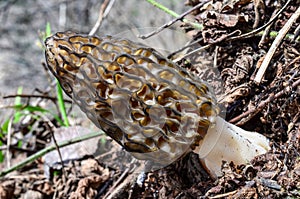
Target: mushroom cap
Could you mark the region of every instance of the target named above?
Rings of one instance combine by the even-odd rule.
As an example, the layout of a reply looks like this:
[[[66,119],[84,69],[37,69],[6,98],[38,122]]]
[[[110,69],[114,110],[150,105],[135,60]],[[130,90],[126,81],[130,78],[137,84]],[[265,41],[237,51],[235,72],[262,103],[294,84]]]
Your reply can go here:
[[[169,164],[184,154],[190,149],[198,146],[199,142],[205,135],[211,123],[214,123],[218,110],[213,92],[209,86],[172,62],[153,49],[141,44],[124,39],[120,39],[109,36],[101,37],[91,36],[67,32],[60,32],[46,39],[46,57],[48,68],[59,81],[66,94],[71,97],[93,123],[139,159],[150,160],[162,164]]]

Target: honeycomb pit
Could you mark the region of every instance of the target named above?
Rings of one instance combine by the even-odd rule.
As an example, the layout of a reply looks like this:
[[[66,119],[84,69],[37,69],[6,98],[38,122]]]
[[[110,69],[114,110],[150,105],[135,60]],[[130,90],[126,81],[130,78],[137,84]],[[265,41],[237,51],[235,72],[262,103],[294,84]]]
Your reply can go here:
[[[222,175],[221,170],[222,160],[231,161],[237,164],[247,163],[257,155],[265,153],[269,148],[269,142],[264,136],[254,132],[248,132],[227,122],[218,116],[218,107],[212,90],[203,82],[161,55],[155,50],[144,45],[127,40],[108,36],[100,37],[78,34],[71,32],[59,32],[46,39],[46,60],[49,69],[58,80],[66,94],[71,97],[92,122],[138,159],[149,160],[162,165],[168,165],[191,150],[198,153],[201,161],[213,177]]]

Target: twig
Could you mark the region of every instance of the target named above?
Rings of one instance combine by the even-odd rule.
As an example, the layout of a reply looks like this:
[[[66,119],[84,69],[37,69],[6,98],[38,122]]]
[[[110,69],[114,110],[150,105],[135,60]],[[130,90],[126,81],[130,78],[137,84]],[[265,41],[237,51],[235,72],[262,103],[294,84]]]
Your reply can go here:
[[[214,44],[208,44],[204,46],[203,46],[192,51],[186,54],[181,57],[180,57],[176,59],[172,61],[174,62],[178,62],[182,60],[195,53],[200,52],[209,48],[212,46],[216,45]]]
[[[168,14],[172,16],[177,18],[177,17],[181,16],[175,12],[171,10],[159,3],[154,0],[145,0],[147,1],[154,6],[162,10]],[[203,26],[202,25],[197,23],[191,22],[189,20],[183,19],[183,22],[190,24],[195,28],[200,29],[198,30],[202,30],[203,28]]]
[[[227,35],[226,36],[226,37],[221,38],[217,41],[215,43],[211,43],[196,49],[186,54],[179,59],[175,61],[179,61],[185,58],[186,58],[191,55],[195,53],[200,52],[209,48],[212,46],[216,46],[214,45],[221,43],[222,41],[226,41],[229,36],[230,38],[230,36],[240,32],[240,30],[236,30],[231,33]]]
[[[182,14],[178,16],[174,19],[160,27],[156,30],[146,35],[139,35],[138,37],[142,39],[146,39],[160,32],[166,28],[172,25],[176,22],[183,19],[185,16],[197,9],[203,6],[205,2],[201,3],[200,3],[187,11]]]
[[[67,176],[66,174],[65,167],[61,153],[60,148],[57,143],[56,138],[55,138],[53,130],[47,122],[45,123],[47,130],[49,130],[50,133],[52,138],[58,154],[59,156],[59,158],[61,162],[63,175],[66,177]],[[56,129],[55,126],[54,129]]]
[[[209,198],[214,199],[225,198],[230,196],[233,195],[238,192],[238,190],[234,190],[234,191],[229,192],[217,195],[209,197]]]
[[[238,126],[242,125],[246,122],[250,120],[250,116],[249,115],[253,116],[257,114],[260,111],[269,103],[273,100],[277,98],[282,96],[285,92],[289,91],[290,87],[285,87],[285,88],[276,94],[272,93],[267,99],[259,103],[259,105],[254,109],[249,110],[234,118],[229,121],[231,123],[233,123],[238,122],[234,125],[238,125]],[[300,85],[300,79],[299,79],[293,83],[291,87],[294,88]]]
[[[11,145],[10,147],[6,146],[0,146],[0,151],[9,150],[9,148],[15,150],[13,151],[17,151],[27,153],[32,153],[36,151],[34,150],[33,150],[21,148],[17,146]]]
[[[214,52],[213,64],[213,68],[217,68],[218,58],[217,60],[218,56],[217,58],[219,47],[220,46],[216,46]]]
[[[295,29],[294,34],[294,39],[293,37],[292,42],[296,41],[296,40],[300,33],[300,25],[297,25],[299,26]]]
[[[260,17],[259,6],[261,2],[260,0],[258,1],[254,1],[254,6],[255,18],[253,26],[253,28],[257,28],[259,24]]]
[[[10,154],[10,147],[12,134],[11,130],[12,132],[12,128],[13,118],[11,118],[10,120],[9,118],[8,128],[7,133],[8,131],[7,136],[7,149],[6,153],[7,163],[7,167],[10,167],[10,159],[11,161]]]
[[[117,187],[119,184],[120,183],[126,181],[126,178],[124,178],[128,175],[130,168],[126,168],[126,170],[122,172],[121,176],[118,179],[109,189],[108,191],[103,198],[108,198],[108,196],[113,197],[110,195],[115,195],[115,191]]]
[[[95,34],[97,30],[101,25],[103,20],[108,14],[112,7],[115,1],[116,0],[105,0],[102,4],[99,11],[99,15],[96,23],[92,29],[89,34],[91,36]]]
[[[187,48],[191,47],[196,44],[197,44],[203,40],[203,38],[199,38],[201,39],[198,39],[194,41],[190,41],[184,46],[171,53],[166,57],[169,59],[171,59],[175,62],[177,62],[172,59],[172,58],[174,55],[186,49]]]
[[[262,64],[259,69],[254,80],[254,81],[256,84],[260,84],[267,68],[276,50],[292,25],[298,19],[300,15],[300,7],[298,7],[297,11],[293,14],[287,22],[279,32],[278,36],[276,38],[272,44],[263,61]]]
[[[41,98],[48,99],[53,101],[57,101],[58,99],[55,97],[48,96],[44,95],[24,94],[17,94],[13,95],[7,95],[2,97],[3,99],[10,98],[20,97],[23,98]],[[72,101],[70,100],[66,100],[65,98],[64,102],[72,103]]]
[[[294,117],[290,123],[288,124],[288,128],[287,133],[288,133],[292,130],[296,123],[299,119],[300,115],[300,110]]]
[[[46,154],[54,150],[56,150],[56,146],[54,145],[52,145],[30,156],[21,162],[12,167],[9,168],[0,172],[0,177],[5,175],[11,172],[21,168],[37,159],[37,158],[41,157]],[[86,140],[97,137],[104,134],[103,130],[99,132],[95,132],[91,133],[81,136],[71,139],[58,143],[58,146],[61,147],[67,146],[73,144]]]

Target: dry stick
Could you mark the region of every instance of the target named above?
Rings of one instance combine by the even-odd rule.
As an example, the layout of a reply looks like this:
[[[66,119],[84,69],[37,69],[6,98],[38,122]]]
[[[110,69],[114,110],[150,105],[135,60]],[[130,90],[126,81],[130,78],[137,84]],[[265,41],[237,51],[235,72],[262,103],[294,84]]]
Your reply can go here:
[[[188,42],[186,45],[174,51],[167,56],[168,59],[171,59],[174,55],[179,53],[180,52],[181,52],[186,49],[193,46],[193,45],[198,44],[201,40],[202,42],[203,38],[199,38],[201,39],[196,39],[198,40]],[[174,63],[175,61],[176,63],[176,60],[172,59]],[[180,60],[178,57],[178,61]]]
[[[10,167],[10,160],[11,162],[10,157],[10,147],[11,141],[12,131],[11,133],[12,129],[13,118],[12,118],[10,119],[9,120],[8,125],[8,129],[7,138],[8,136],[7,141],[7,148],[6,155],[7,163],[7,167]]]
[[[249,110],[234,118],[229,121],[230,123],[234,123],[237,122],[236,124],[234,125],[242,125],[250,119],[250,115],[247,119],[246,117],[251,114],[252,114],[253,117],[255,115],[260,111],[269,103],[273,100],[277,98],[282,96],[285,92],[289,91],[290,87],[285,87],[285,88],[276,94],[272,93],[267,99],[263,101],[254,109]],[[291,87],[294,88],[300,85],[300,79],[299,79],[293,83]],[[238,122],[236,121],[240,121]]]
[[[300,14],[300,7],[298,7],[297,11],[293,14],[287,22],[279,32],[278,36],[275,39],[271,46],[262,63],[262,64],[259,69],[254,80],[254,81],[256,84],[260,84],[267,68],[276,50],[287,33],[288,31],[296,20],[299,18]]]
[[[115,1],[116,0],[105,0],[102,4],[99,11],[99,15],[96,23],[92,29],[89,34],[91,36],[95,34],[97,30],[101,25],[103,20],[108,14],[112,7]]]
[[[209,197],[209,198],[214,199],[225,198],[233,195],[238,192],[238,190],[234,190],[234,191],[229,192],[217,195]]]
[[[254,0],[254,6],[255,18],[253,26],[253,28],[257,28],[259,24],[260,16],[259,8],[261,1],[259,0],[260,1],[256,1]]]
[[[116,192],[120,191],[118,190],[120,189],[116,186],[120,185],[118,184],[122,182],[122,183],[126,182],[126,176],[128,175],[130,168],[126,168],[126,169],[121,175],[112,187],[110,187],[108,191],[103,198],[107,198],[109,197],[111,198],[115,196]]]
[[[300,32],[300,25],[297,25],[299,26],[295,29],[294,34],[294,39],[293,37],[292,42],[296,41],[296,38],[299,36]]]
[[[49,131],[53,140],[55,146],[61,162],[63,175],[66,177],[66,172],[65,167],[61,153],[60,149],[57,143],[56,139],[54,135],[53,128],[54,127],[55,130],[56,128],[55,126],[50,126],[49,123],[45,122],[47,123],[45,123],[46,127]],[[49,119],[47,117],[46,121]],[[48,121],[48,122],[52,123],[49,121]]]
[[[288,124],[288,128],[287,133],[289,133],[291,131],[298,120],[300,116],[300,112],[298,112],[294,117],[292,120],[293,121]]]
[[[204,50],[208,49],[216,44],[214,43],[212,44],[208,44],[199,48],[196,49],[192,51],[187,54],[183,55],[183,56],[173,60],[173,62],[178,62],[182,60],[195,53],[200,52]]]
[[[216,46],[214,52],[213,64],[213,68],[217,68],[218,60],[217,61],[218,55],[217,57],[218,54],[219,46]]]
[[[13,151],[17,151],[27,153],[32,153],[36,151],[34,150],[23,148],[21,148],[17,146],[11,145],[10,147],[6,146],[0,146],[0,151],[8,150],[9,148],[15,150]]]
[[[209,48],[212,46],[213,46],[222,42],[223,41],[227,41],[227,38],[238,33],[239,35],[240,31],[241,30],[235,30],[224,37],[220,39],[214,43],[211,43],[201,47],[190,52],[181,57],[178,61],[182,60],[182,59],[186,58],[191,55],[195,53],[200,52]]]
[[[26,94],[16,94],[14,95],[7,95],[2,97],[3,99],[10,98],[14,98],[18,97],[25,98],[41,98],[48,99],[53,101],[57,101],[58,99],[55,97],[48,96],[44,95]],[[72,103],[72,101],[70,100],[64,100],[65,102]]]
[[[202,2],[204,3],[201,3],[185,12],[169,22],[163,25],[156,30],[146,35],[139,35],[138,37],[142,39],[146,39],[156,34],[157,34],[166,28],[172,25],[176,22],[183,19],[184,17],[193,11],[203,6],[206,2]]]

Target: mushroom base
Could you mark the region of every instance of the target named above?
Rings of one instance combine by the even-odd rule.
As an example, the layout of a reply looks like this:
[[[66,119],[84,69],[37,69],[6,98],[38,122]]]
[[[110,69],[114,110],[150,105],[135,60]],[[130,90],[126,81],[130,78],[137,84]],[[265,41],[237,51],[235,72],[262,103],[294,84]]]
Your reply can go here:
[[[221,117],[217,117],[216,123],[214,126],[210,127],[205,137],[201,142],[198,148],[193,151],[200,155],[199,156],[202,163],[207,169],[211,176],[215,178],[224,174],[221,171],[222,161],[232,162],[236,164],[245,164],[250,162],[255,156],[263,154],[267,152],[270,148],[268,139],[264,136],[258,133],[254,132],[250,132],[242,129],[232,124],[227,122],[223,119]]]

